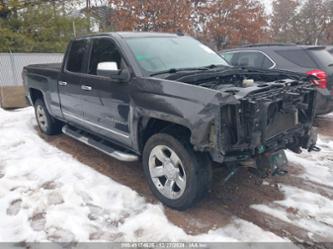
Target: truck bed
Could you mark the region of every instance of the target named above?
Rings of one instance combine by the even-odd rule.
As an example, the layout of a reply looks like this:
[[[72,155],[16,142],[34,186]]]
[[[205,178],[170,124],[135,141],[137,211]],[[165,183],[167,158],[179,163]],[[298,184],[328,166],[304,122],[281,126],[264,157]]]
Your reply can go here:
[[[44,94],[43,95],[45,103],[52,115],[61,115],[60,104],[58,93],[58,81],[61,73],[62,63],[48,63],[46,64],[34,64],[24,67],[22,75],[24,85],[26,89],[28,99],[31,104],[34,104],[31,98],[32,94],[31,89],[37,89],[41,90]]]
[[[49,63],[45,64],[34,64],[26,66],[25,68],[28,69],[46,70],[59,71],[61,70],[62,64],[60,63]]]

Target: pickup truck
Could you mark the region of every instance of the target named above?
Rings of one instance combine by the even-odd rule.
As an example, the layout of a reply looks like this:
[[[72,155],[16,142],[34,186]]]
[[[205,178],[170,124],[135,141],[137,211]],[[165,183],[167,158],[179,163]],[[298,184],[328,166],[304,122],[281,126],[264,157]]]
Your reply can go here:
[[[74,39],[70,42],[62,64],[49,64],[31,65],[24,67],[22,74],[27,97],[35,109],[37,122],[41,131],[49,135],[57,134],[61,132],[109,155],[123,161],[133,161],[141,159],[145,175],[151,190],[162,203],[176,209],[183,210],[192,206],[209,191],[214,170],[219,167],[225,167],[229,173],[224,180],[225,182],[241,168],[247,168],[261,177],[286,174],[287,160],[283,149],[288,149],[301,154],[302,149],[317,150],[316,144],[317,134],[312,125],[315,113],[316,91],[308,76],[285,71],[237,68],[229,66],[224,59],[208,47],[191,37],[179,34],[127,32],[118,32],[88,36]]]

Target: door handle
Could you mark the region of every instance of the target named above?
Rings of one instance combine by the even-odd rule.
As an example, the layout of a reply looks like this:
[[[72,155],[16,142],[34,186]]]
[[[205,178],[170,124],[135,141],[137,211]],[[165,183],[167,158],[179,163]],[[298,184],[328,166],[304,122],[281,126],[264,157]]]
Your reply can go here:
[[[91,91],[92,89],[92,87],[91,86],[81,85],[81,89],[87,91]]]
[[[62,86],[66,86],[68,83],[63,81],[59,81],[58,84]]]

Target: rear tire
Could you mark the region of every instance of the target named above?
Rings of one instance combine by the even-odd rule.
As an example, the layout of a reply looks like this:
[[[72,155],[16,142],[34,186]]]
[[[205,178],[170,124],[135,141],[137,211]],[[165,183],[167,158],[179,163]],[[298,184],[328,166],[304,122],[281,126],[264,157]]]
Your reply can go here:
[[[47,109],[43,100],[41,99],[37,99],[34,104],[36,120],[39,127],[42,132],[48,135],[55,135],[60,133],[61,132],[62,124],[60,121],[52,117],[49,113]]]
[[[174,134],[158,133],[149,138],[144,148],[143,155],[143,162],[144,172],[150,188],[156,197],[164,204],[172,208],[180,210],[184,210],[192,206],[202,198],[203,198],[208,191],[210,185],[211,177],[210,171],[211,169],[211,161],[206,154],[195,152],[188,140],[183,137],[176,138]]]

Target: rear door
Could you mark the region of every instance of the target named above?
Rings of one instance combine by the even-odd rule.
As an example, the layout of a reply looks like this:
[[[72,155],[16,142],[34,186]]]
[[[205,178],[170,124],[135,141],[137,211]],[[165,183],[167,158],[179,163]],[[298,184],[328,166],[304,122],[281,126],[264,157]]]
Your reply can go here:
[[[86,61],[86,57],[88,53],[88,42],[85,38],[80,40],[76,40],[72,42],[67,53],[66,59],[64,63],[63,73],[62,73],[58,82],[59,95],[61,107],[62,112],[65,119],[71,121],[78,123],[83,117],[82,95],[81,84],[81,80],[84,74],[83,73],[86,69],[87,65]]]
[[[318,69],[318,65],[316,63],[307,51],[301,47],[293,46],[289,47],[285,47],[281,46],[274,50],[274,52],[277,56],[277,60],[278,68],[284,70],[294,71],[303,73],[307,73],[309,71],[314,69]]]
[[[129,82],[119,82],[119,80],[104,76],[97,76],[97,65],[101,62],[116,62],[119,69],[129,69],[119,49],[111,37],[102,37],[100,38],[94,38],[89,42],[91,43],[89,64],[86,75],[82,80],[81,84],[84,119],[88,129],[92,129],[96,132],[102,135],[115,140],[120,141],[124,144],[129,145],[129,133],[130,135],[129,124],[130,103],[129,94]]]

